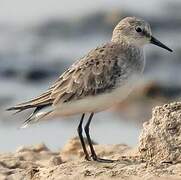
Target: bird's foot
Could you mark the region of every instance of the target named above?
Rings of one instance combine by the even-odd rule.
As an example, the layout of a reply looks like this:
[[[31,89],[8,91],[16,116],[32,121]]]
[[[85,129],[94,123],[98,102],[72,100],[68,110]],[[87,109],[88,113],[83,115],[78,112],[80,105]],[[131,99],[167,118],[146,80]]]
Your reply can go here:
[[[92,155],[92,159],[95,161],[103,163],[112,163],[116,161],[116,160],[105,159],[97,157],[97,155]]]

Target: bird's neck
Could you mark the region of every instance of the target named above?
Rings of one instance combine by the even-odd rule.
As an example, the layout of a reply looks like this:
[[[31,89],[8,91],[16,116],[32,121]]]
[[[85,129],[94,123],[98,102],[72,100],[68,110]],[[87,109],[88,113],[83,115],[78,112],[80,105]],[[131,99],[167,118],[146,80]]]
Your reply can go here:
[[[122,37],[118,36],[113,36],[111,40],[111,42],[122,45],[122,46],[127,48],[132,47],[138,48],[142,49],[143,47],[143,45],[142,45],[135,41],[135,42],[127,37],[121,36]]]
[[[142,49],[144,48],[135,43],[125,37],[126,38],[122,37],[122,38],[117,39],[119,38],[112,38],[111,42],[114,43],[119,44],[117,45],[121,46],[121,48],[126,50],[127,49],[144,50]]]
[[[120,39],[115,41],[115,39],[112,39],[112,43],[117,44],[117,45],[120,49],[121,52],[124,52],[124,54],[127,59],[131,65],[133,65],[135,70],[139,72],[142,72],[144,68],[145,62],[143,47],[136,44],[132,43],[132,41],[128,41],[127,39],[123,38]]]

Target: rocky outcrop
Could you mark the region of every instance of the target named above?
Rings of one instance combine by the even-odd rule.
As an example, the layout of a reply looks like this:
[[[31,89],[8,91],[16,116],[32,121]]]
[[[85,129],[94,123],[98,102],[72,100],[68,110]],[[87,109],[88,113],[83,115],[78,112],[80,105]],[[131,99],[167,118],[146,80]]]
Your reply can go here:
[[[174,102],[176,103],[167,104],[163,106],[159,106],[153,109],[153,114],[151,120],[143,124],[143,130],[140,136],[140,140],[139,149],[141,156],[145,161],[156,163],[156,164],[161,163],[176,163],[181,162],[181,103],[179,102]]]

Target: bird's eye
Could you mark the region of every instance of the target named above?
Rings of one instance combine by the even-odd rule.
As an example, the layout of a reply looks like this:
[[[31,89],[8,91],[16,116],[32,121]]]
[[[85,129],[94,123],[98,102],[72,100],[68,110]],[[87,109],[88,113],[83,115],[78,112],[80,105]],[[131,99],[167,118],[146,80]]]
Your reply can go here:
[[[143,31],[141,27],[139,27],[139,26],[134,29],[139,33]]]

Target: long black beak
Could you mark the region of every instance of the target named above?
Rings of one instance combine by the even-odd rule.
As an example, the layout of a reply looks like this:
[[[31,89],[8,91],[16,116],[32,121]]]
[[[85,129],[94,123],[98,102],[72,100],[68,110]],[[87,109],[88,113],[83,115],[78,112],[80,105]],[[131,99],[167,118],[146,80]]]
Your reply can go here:
[[[150,43],[151,43],[158,46],[171,52],[173,52],[173,50],[169,48],[158,40],[152,36],[151,37]]]

